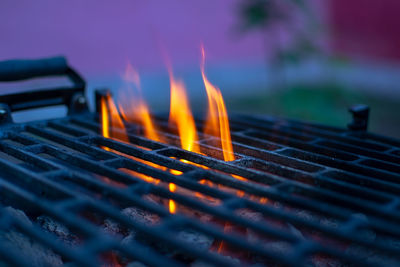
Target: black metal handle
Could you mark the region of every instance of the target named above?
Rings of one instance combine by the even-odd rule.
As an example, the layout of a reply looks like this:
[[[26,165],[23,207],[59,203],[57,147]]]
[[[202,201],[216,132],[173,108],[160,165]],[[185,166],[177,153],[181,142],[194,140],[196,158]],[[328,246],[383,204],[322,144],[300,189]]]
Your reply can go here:
[[[50,76],[63,75],[67,72],[68,67],[66,59],[63,57],[52,57],[54,58],[49,58],[33,60],[9,60],[0,62],[0,81],[15,81],[38,77]]]
[[[69,109],[69,113],[87,110],[87,105],[85,97],[85,88],[86,84],[83,78],[74,70],[68,65],[67,60],[63,57],[55,57],[35,60],[10,60],[0,62],[0,82],[4,82],[17,81],[39,77],[58,76],[67,76],[73,84],[72,86],[47,89],[37,89],[23,92],[4,95],[0,95],[0,103],[8,105],[10,112],[15,111],[42,107],[58,105],[66,105]]]

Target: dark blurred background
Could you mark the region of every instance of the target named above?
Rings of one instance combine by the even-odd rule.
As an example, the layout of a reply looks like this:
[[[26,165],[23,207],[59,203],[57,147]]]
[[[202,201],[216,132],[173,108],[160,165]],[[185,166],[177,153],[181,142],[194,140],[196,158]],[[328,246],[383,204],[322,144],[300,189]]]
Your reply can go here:
[[[128,61],[141,73],[144,94],[153,111],[167,111],[169,103],[169,82],[161,50],[166,50],[173,64],[176,76],[182,78],[186,83],[193,108],[199,111],[206,109],[206,99],[199,69],[200,55],[200,43],[203,42],[206,50],[206,70],[211,82],[220,87],[230,112],[240,112],[275,115],[344,127],[350,119],[347,109],[351,104],[362,103],[371,106],[370,131],[400,138],[400,20],[398,15],[400,1],[396,0],[219,0],[186,1],[182,0],[158,1],[122,0],[118,1],[80,0],[58,1],[44,0],[26,1],[2,0],[0,4],[0,60],[19,58],[35,58],[65,55],[69,61],[87,80],[91,97],[93,88],[100,86],[118,90],[122,83],[122,75]],[[2,93],[12,89],[8,86],[1,86]]]

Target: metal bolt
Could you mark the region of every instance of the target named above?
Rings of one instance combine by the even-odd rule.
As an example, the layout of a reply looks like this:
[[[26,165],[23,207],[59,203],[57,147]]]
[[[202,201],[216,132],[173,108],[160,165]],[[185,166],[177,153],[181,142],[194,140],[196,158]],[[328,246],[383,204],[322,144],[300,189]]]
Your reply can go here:
[[[80,93],[77,93],[73,95],[69,109],[69,114],[82,112],[88,110],[86,98]]]
[[[81,96],[79,96],[77,100],[78,103],[83,105],[84,103],[85,105],[86,101],[85,97]]]
[[[349,129],[355,131],[366,131],[368,126],[369,108],[367,105],[362,104],[358,104],[349,108],[349,110],[352,114],[353,118],[353,120],[348,126]]]
[[[5,122],[9,119],[7,117],[8,113],[6,109],[4,108],[0,108],[0,120],[1,122]]]

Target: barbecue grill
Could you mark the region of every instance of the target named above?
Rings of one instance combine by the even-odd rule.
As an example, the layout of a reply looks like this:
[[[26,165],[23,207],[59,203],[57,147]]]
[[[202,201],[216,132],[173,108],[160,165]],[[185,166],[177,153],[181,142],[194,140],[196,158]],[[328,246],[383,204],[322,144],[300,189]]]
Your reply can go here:
[[[222,161],[222,151],[214,145],[218,138],[199,133],[202,155],[179,148],[179,138],[174,131],[166,127],[167,116],[160,114],[155,116],[155,121],[167,143],[156,142],[143,137],[141,126],[131,123],[126,125],[130,143],[102,136],[99,118],[99,100],[106,92],[100,89],[96,93],[96,112],[89,111],[85,95],[85,82],[61,57],[34,61],[3,61],[0,66],[0,81],[19,80],[45,76],[67,76],[73,82],[72,86],[5,95],[0,97],[0,264],[24,266],[166,266],[188,265],[195,266],[231,266],[238,265],[261,266],[355,266],[398,265],[400,260],[400,183],[400,141],[366,132],[368,109],[363,106],[352,108],[354,121],[345,129],[262,116],[235,115],[230,117],[231,133],[236,160],[229,162]],[[62,104],[68,107],[68,115],[62,118],[13,124],[11,113],[15,111]],[[177,204],[178,212],[173,214],[168,211],[167,204],[171,199]],[[173,193],[167,188],[171,182],[178,188]],[[203,121],[200,115],[195,121],[200,129]]]

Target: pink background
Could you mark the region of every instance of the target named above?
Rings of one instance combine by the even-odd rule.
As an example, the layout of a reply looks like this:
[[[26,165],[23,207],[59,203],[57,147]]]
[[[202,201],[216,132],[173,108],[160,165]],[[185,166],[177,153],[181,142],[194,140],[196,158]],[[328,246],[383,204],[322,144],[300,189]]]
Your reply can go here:
[[[209,62],[244,61],[263,61],[264,50],[260,35],[254,34],[239,36],[235,27],[237,20],[237,1],[228,0],[210,1],[191,1],[177,0],[161,1],[149,0],[145,1],[123,0],[115,1],[83,0],[55,1],[47,0],[23,1],[3,0],[0,3],[0,59],[17,58],[35,58],[62,54],[66,56],[72,64],[85,74],[119,72],[123,69],[129,59],[138,69],[149,69],[158,68],[164,65],[160,50],[160,45],[165,47],[175,65],[197,64],[199,60],[199,45],[202,40],[207,50]]]

